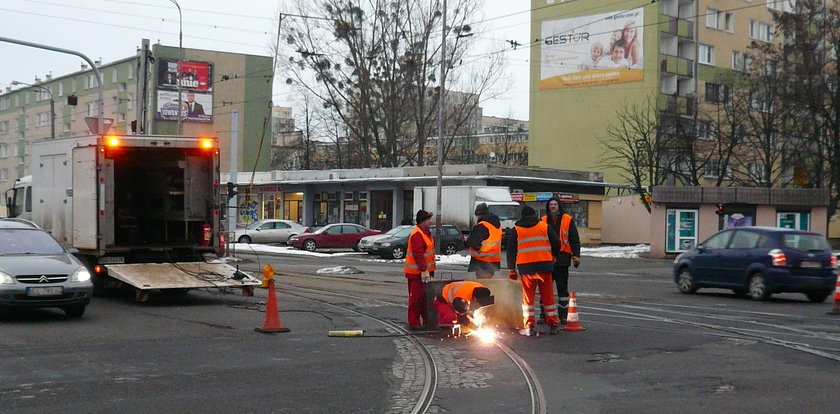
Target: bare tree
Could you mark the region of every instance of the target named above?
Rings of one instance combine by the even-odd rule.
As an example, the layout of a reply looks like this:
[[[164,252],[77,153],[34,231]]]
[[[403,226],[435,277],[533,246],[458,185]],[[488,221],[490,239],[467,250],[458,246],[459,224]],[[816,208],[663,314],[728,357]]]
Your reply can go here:
[[[599,138],[603,151],[601,157],[601,167],[617,170],[620,176],[632,185],[634,193],[639,194],[647,210],[652,211],[649,203],[644,196],[651,187],[664,184],[666,180],[671,150],[667,135],[660,126],[652,96],[645,102],[625,106],[617,111],[615,122],[608,126],[605,137]]]
[[[284,19],[283,37],[295,52],[282,61],[281,69],[289,83],[298,84],[310,90],[349,129],[347,162],[358,158],[361,167],[411,165],[424,165],[426,160],[426,143],[435,130],[439,100],[440,38],[441,15],[440,4],[423,0],[392,1],[382,0],[365,0],[358,2],[343,0],[292,0],[290,11],[295,15]],[[492,88],[501,71],[501,59],[495,56],[480,62],[464,62],[466,53],[474,42],[471,25],[466,24],[482,3],[469,0],[452,0],[449,5],[445,35],[448,40],[448,57],[444,60],[449,70],[447,82],[451,87],[477,97]],[[452,140],[479,108],[477,99],[447,101],[447,135]]]

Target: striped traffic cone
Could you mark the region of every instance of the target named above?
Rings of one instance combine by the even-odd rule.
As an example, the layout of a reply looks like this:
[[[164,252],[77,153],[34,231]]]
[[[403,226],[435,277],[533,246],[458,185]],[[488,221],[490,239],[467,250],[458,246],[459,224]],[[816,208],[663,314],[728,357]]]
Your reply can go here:
[[[567,321],[566,325],[562,329],[565,331],[583,331],[586,329],[580,325],[579,320],[578,312],[577,310],[575,292],[570,292]]]
[[[836,286],[834,296],[834,305],[832,310],[826,313],[832,315],[840,315],[840,272],[838,272]]]

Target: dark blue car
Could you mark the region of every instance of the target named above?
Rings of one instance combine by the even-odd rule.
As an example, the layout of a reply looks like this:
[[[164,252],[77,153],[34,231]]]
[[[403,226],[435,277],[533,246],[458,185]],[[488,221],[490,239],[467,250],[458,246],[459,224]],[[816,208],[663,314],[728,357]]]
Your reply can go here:
[[[765,227],[742,227],[718,232],[694,248],[677,256],[674,261],[674,280],[683,294],[695,293],[700,288],[719,288],[730,289],[737,295],[746,295],[755,300],[767,300],[773,293],[790,292],[804,293],[811,302],[822,302],[834,291],[837,280],[836,270],[837,259],[826,239],[820,234],[789,229]]]

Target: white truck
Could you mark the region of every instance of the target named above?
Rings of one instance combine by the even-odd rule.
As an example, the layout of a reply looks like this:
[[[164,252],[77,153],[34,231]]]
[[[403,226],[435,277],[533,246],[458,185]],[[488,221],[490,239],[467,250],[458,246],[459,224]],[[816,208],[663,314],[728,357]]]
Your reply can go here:
[[[487,204],[490,213],[497,215],[500,219],[503,230],[512,228],[515,222],[519,219],[521,207],[519,203],[513,201],[508,187],[498,186],[443,186],[441,190],[442,199],[440,216],[442,224],[454,224],[463,232],[469,232],[476,223],[474,212],[476,206],[482,203]],[[437,186],[422,186],[414,188],[413,204],[415,212],[420,209],[435,213],[437,207]]]
[[[49,232],[60,242],[72,250],[88,266],[97,289],[125,284],[134,287],[137,301],[146,301],[150,291],[171,289],[182,292],[189,289],[239,287],[248,295],[260,281],[222,262],[205,260],[205,256],[218,255],[222,250],[219,236],[220,220],[219,151],[216,138],[165,136],[96,136],[37,141],[31,147],[31,176],[21,178],[6,195],[9,216],[28,219]]]

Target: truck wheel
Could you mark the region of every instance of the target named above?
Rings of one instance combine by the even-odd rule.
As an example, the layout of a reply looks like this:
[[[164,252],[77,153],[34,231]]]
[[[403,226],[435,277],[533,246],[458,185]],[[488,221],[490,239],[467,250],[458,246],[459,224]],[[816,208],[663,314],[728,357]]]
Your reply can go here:
[[[239,240],[238,238],[238,243],[246,244],[250,244],[251,242],[251,238],[248,236],[240,236]]]
[[[307,239],[303,244],[304,249],[310,252],[314,252],[317,248],[317,245],[314,239]]]
[[[82,317],[86,309],[86,305],[73,305],[71,306],[67,306],[63,308],[66,316],[73,318],[78,318]]]
[[[454,243],[450,243],[445,246],[444,253],[446,255],[452,255],[457,253],[458,251],[457,247]]]
[[[391,257],[394,259],[400,259],[404,258],[405,254],[405,248],[401,246],[395,246],[394,248],[393,246],[391,253]]]

